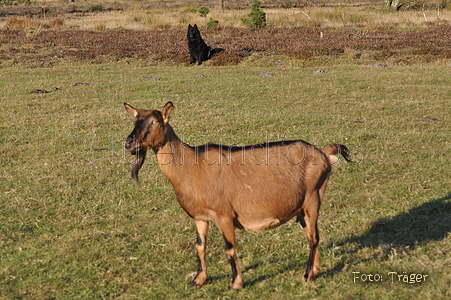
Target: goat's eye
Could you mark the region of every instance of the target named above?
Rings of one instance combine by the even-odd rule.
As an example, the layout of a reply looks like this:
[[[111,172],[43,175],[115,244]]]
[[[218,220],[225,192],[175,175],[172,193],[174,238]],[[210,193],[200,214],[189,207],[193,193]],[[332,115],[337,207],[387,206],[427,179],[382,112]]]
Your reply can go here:
[[[156,120],[154,120],[150,123],[153,125],[157,125],[159,122]]]

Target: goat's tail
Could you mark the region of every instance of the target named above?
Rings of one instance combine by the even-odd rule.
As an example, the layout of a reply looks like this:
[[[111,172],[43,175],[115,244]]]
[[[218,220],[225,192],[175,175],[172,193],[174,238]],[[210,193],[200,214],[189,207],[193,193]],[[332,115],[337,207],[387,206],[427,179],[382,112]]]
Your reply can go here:
[[[350,159],[351,154],[349,150],[345,145],[339,144],[330,144],[330,145],[326,147],[323,151],[323,152],[328,158],[331,164],[335,164],[338,161],[340,154],[344,157],[346,161],[351,162],[352,162],[351,157]]]

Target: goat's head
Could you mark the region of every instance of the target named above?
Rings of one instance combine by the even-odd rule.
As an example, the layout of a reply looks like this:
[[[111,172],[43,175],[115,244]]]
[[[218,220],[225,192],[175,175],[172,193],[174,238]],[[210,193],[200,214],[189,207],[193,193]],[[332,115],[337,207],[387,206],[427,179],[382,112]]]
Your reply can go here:
[[[166,139],[166,135],[169,125],[169,116],[174,107],[172,102],[167,102],[162,111],[154,110],[137,109],[126,103],[124,103],[125,108],[130,115],[134,117],[134,128],[130,135],[126,139],[125,147],[131,154],[136,155],[136,160],[131,172],[131,176],[136,184],[139,184],[138,173],[145,160],[147,150],[152,149],[156,151],[167,142]]]
[[[133,154],[140,152],[145,152],[150,149],[157,149],[165,143],[166,131],[169,119],[169,115],[174,108],[172,102],[167,102],[162,111],[154,110],[137,109],[126,103],[124,103],[125,108],[130,115],[134,117],[134,128],[130,135],[127,138],[125,148]]]

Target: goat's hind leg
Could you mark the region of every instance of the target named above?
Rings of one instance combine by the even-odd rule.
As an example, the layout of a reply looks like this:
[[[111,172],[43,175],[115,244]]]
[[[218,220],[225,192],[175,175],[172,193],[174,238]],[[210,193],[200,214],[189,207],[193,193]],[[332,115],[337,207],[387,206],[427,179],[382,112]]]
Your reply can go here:
[[[299,214],[296,221],[300,222],[307,236],[309,247],[309,254],[306,269],[302,279],[303,282],[308,282],[315,276],[319,273],[320,268],[319,251],[319,233],[317,225],[318,216],[320,203],[319,196],[315,195],[315,196],[311,195],[310,200],[306,204],[300,215]]]
[[[207,270],[205,257],[206,251],[206,239],[208,231],[208,221],[196,221],[197,236],[196,247],[198,258],[198,269],[196,277],[192,280],[193,285],[200,286],[204,284],[207,278]]]

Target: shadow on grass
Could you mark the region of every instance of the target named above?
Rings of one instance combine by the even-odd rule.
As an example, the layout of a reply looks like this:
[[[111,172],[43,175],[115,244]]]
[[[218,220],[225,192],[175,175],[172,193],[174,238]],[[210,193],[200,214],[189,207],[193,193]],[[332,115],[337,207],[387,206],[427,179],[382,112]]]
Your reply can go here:
[[[451,192],[448,195],[442,198],[433,200],[413,208],[406,212],[390,218],[382,218],[376,221],[370,229],[362,235],[352,237],[338,244],[333,245],[329,243],[328,248],[339,246],[345,248],[349,245],[354,249],[342,250],[345,258],[332,270],[323,275],[328,276],[341,272],[348,260],[356,263],[352,256],[362,248],[379,247],[383,250],[384,254],[388,257],[395,251],[407,251],[415,249],[419,245],[425,244],[429,242],[443,240],[451,231]],[[373,259],[371,258],[364,260],[367,261]],[[351,245],[358,245],[354,247]]]
[[[242,269],[244,280],[244,287],[247,288],[257,285],[257,284],[275,277],[280,274],[291,271],[291,270],[300,268],[300,272],[299,277],[303,274],[304,269],[304,265],[301,261],[297,264],[293,263],[279,269],[275,268],[263,274],[259,275],[252,275],[246,274],[252,270],[257,269],[261,267],[265,264],[263,261],[259,261]],[[232,272],[218,275],[209,276],[207,280],[207,284],[217,281],[224,280],[231,280],[232,276]],[[276,264],[281,262],[277,259],[272,262]]]
[[[301,265],[302,266],[304,265],[302,264],[290,264],[286,266],[279,269],[278,268],[274,268],[264,273],[254,277],[254,279],[250,278],[246,281],[246,272],[247,272],[253,269],[257,269],[263,265],[265,264],[261,261],[247,267],[243,270],[243,274],[245,277],[245,287],[251,287],[256,285],[257,284],[266,280],[270,280],[270,279],[275,277],[280,274],[284,273],[297,268]]]

